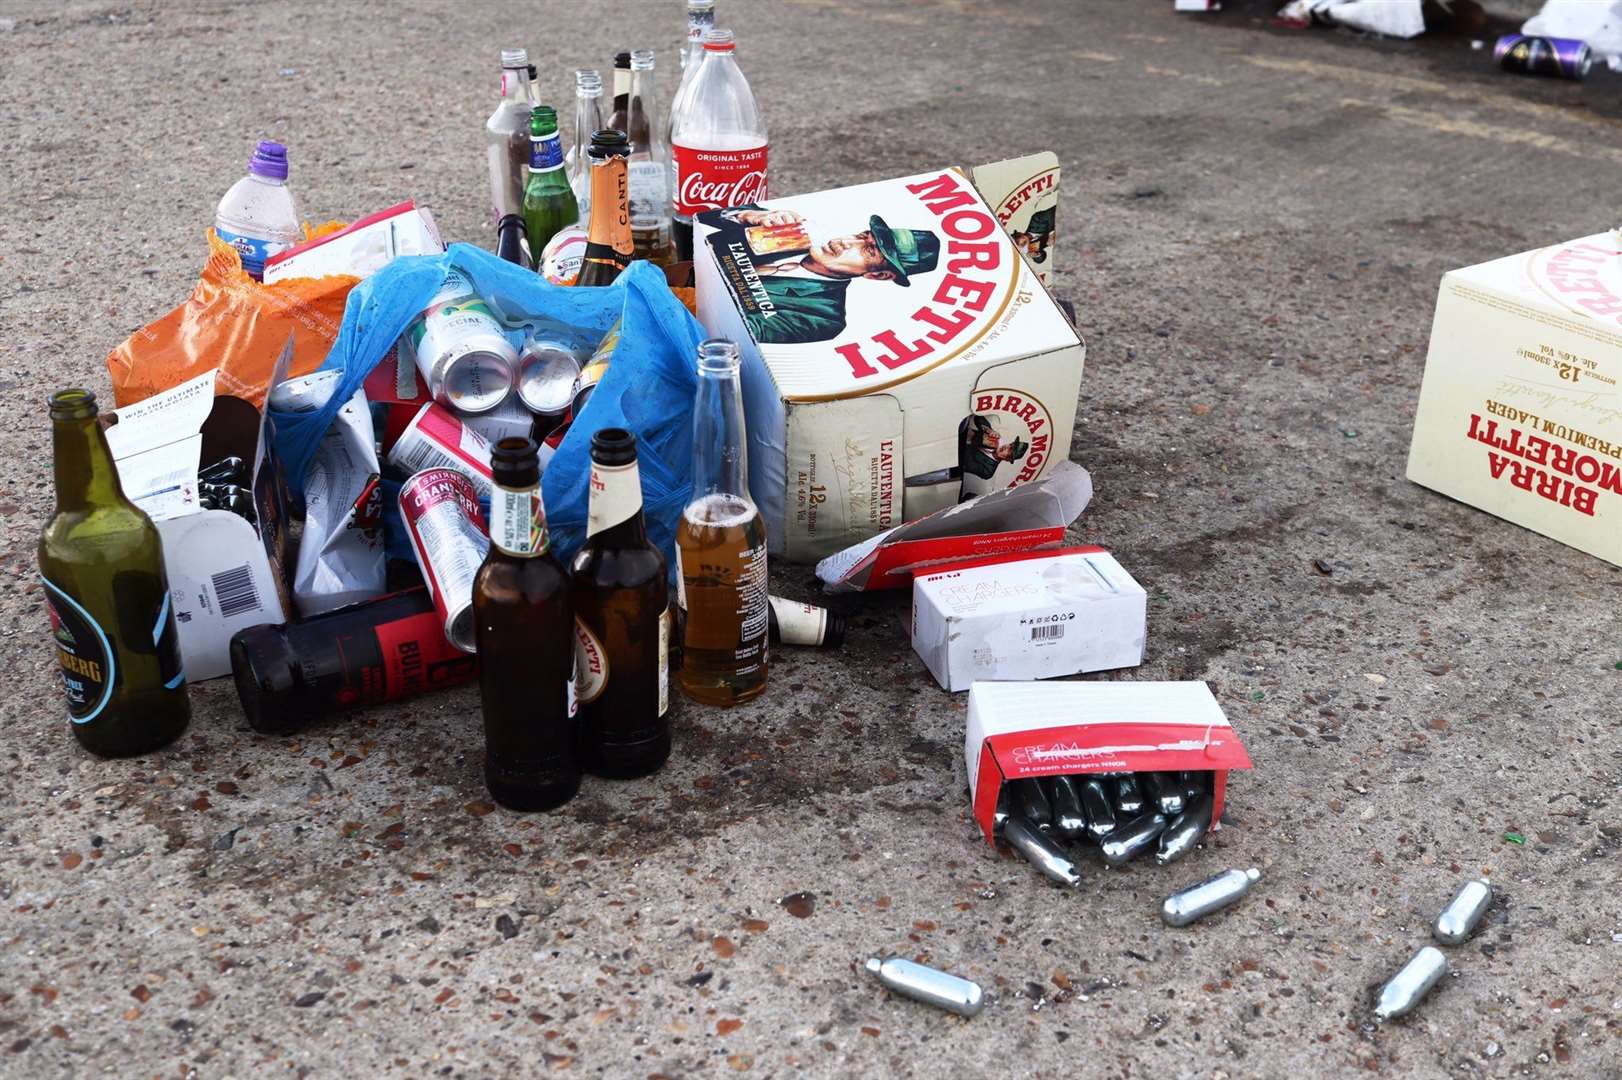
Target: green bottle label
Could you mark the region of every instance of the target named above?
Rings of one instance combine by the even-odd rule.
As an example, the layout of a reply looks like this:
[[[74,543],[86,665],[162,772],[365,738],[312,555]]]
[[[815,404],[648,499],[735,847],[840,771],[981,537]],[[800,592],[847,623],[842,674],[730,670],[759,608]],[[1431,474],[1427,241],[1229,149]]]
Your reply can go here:
[[[95,719],[107,705],[117,685],[119,675],[116,653],[108,636],[91,615],[66,592],[42,577],[46,593],[47,606],[71,718],[76,723],[87,723]]]

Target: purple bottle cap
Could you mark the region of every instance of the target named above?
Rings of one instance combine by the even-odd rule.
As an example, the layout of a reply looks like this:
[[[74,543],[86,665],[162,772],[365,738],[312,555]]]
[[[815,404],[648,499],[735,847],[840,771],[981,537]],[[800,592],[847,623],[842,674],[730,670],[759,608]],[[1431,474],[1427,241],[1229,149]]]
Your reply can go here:
[[[248,166],[249,173],[269,179],[285,180],[288,176],[288,163],[285,145],[272,140],[260,140]]]

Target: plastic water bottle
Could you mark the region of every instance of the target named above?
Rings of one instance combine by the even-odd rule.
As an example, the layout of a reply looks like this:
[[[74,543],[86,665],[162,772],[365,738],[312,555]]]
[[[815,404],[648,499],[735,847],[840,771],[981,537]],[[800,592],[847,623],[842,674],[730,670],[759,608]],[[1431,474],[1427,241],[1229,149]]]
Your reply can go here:
[[[247,175],[233,185],[218,205],[215,221],[215,232],[220,239],[232,245],[240,254],[244,270],[256,280],[262,280],[266,259],[295,245],[304,238],[292,192],[287,187],[288,166],[286,148],[279,142],[261,139],[249,163]]]

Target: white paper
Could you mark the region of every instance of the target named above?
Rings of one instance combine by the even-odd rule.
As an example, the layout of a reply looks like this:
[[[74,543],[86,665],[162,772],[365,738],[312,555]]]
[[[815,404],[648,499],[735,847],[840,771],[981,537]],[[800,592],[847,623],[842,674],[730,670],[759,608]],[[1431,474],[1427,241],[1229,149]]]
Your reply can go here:
[[[1521,32],[1530,35],[1577,39],[1586,42],[1597,56],[1603,56],[1613,70],[1622,70],[1622,0],[1608,3],[1603,0],[1547,0],[1542,9],[1522,25]]]

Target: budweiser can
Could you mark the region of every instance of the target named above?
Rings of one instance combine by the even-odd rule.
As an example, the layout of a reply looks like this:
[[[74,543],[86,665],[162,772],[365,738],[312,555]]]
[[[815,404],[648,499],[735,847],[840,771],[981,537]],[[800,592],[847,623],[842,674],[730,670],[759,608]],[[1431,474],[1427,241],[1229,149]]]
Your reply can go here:
[[[1547,75],[1578,81],[1584,80],[1592,67],[1592,53],[1590,47],[1582,40],[1548,37],[1537,37],[1520,34],[1509,34],[1499,37],[1494,50],[1494,60],[1505,70],[1524,74]]]
[[[388,452],[387,461],[407,475],[419,473],[426,469],[448,469],[463,474],[472,484],[478,497],[489,498],[492,491],[491,445],[481,434],[444,406],[431,402],[422,406]]]
[[[488,551],[490,541],[474,485],[464,474],[450,469],[434,468],[415,473],[403,486],[399,498],[399,506],[419,568],[429,588],[449,642],[466,653],[476,652],[472,590],[475,576]]]
[[[526,344],[519,359],[518,395],[529,412],[541,416],[559,416],[568,410],[574,397],[582,366],[574,352],[561,342],[540,338],[532,338]]]
[[[465,273],[452,266],[445,281],[423,312],[408,326],[406,336],[415,355],[417,367],[434,399],[469,414],[494,410],[509,394],[513,385],[518,355],[503,333],[500,325]]]

